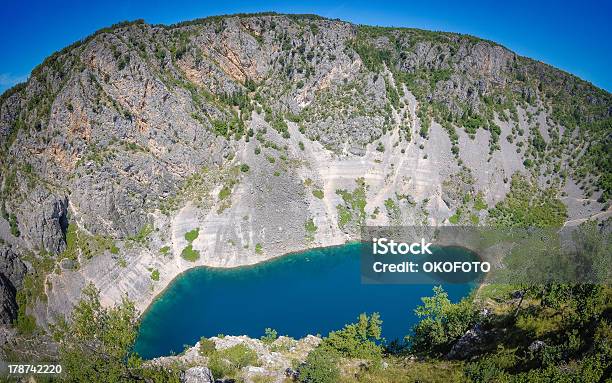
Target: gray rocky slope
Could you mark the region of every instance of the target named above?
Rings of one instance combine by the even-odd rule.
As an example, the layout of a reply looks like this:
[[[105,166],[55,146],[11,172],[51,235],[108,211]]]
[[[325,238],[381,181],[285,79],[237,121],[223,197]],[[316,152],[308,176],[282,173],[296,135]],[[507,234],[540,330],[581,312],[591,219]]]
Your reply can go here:
[[[0,99],[1,186],[2,294],[12,298],[3,306],[2,323],[16,317],[16,302],[23,306],[22,315],[32,315],[41,326],[68,312],[86,283],[95,283],[105,304],[117,302],[126,292],[141,311],[178,273],[197,265],[232,266],[254,263],[293,251],[337,244],[357,238],[359,225],[418,224],[444,225],[486,223],[487,209],[477,209],[463,196],[479,196],[490,208],[506,197],[513,174],[521,172],[543,188],[552,186],[567,208],[569,225],[609,215],[612,95],[571,75],[518,55],[494,43],[463,35],[407,29],[373,28],[311,16],[263,14],[216,17],[171,26],[125,23],[108,28],[49,57],[33,71],[29,81],[8,91]],[[15,302],[10,291],[24,291]]]

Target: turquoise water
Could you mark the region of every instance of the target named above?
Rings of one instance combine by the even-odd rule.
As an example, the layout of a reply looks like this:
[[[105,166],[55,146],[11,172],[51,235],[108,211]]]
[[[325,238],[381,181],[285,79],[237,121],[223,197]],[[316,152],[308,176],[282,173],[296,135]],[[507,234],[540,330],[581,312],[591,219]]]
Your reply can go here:
[[[201,336],[236,335],[262,336],[266,327],[275,328],[279,334],[299,338],[309,334],[320,334],[327,335],[329,331],[342,328],[344,324],[355,321],[361,312],[379,312],[383,321],[383,336],[388,340],[404,338],[417,319],[412,311],[421,303],[420,297],[432,295],[432,285],[369,285],[361,283],[359,243],[313,250],[283,257],[254,266],[230,269],[198,268],[190,270],[178,277],[144,314],[135,350],[146,359],[182,352],[184,345],[194,345]],[[446,290],[454,302],[471,292],[473,284],[445,285]]]

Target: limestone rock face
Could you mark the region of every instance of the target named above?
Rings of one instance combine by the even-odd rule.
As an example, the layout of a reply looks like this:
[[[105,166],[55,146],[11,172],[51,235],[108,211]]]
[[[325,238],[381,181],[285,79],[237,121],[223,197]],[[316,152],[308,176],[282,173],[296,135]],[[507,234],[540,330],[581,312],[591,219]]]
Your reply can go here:
[[[214,383],[215,381],[210,370],[206,367],[193,367],[186,370],[183,375],[181,379],[181,383]]]
[[[0,245],[0,274],[2,274],[15,289],[21,289],[23,278],[26,273],[27,269],[25,265],[11,247],[4,245]]]
[[[0,274],[0,324],[11,324],[17,317],[17,304],[15,300],[15,289],[10,282],[4,275]]]
[[[32,193],[26,204],[21,205],[17,218],[20,223],[20,229],[21,235],[28,243],[30,248],[45,251],[52,254],[60,254],[65,248],[65,233],[68,222],[67,214],[68,200],[66,196],[59,196],[52,194],[41,188],[36,188]]]

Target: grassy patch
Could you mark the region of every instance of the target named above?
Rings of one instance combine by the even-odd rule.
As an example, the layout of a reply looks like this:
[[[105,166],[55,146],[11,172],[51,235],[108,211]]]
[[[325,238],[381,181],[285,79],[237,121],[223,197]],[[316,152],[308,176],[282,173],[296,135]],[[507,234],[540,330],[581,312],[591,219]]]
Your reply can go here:
[[[345,206],[341,205],[337,205],[338,217],[338,226],[342,229],[350,222],[352,218],[352,214],[351,213]]]
[[[252,350],[243,344],[239,344],[226,349],[213,351],[209,356],[208,366],[215,377],[224,378],[238,378],[241,369],[247,366],[260,366],[261,364],[256,352]]]
[[[314,222],[312,218],[311,218],[306,221],[304,225],[306,232],[306,238],[309,240],[314,240],[314,236],[318,228],[317,227]]]
[[[196,228],[186,233],[185,234],[184,236],[185,238],[188,242],[192,242],[198,237],[199,233],[199,228]]]
[[[171,250],[170,246],[163,246],[159,251],[161,255],[166,256],[168,256],[169,255]]]
[[[198,250],[193,249],[193,248],[191,243],[189,243],[187,247],[184,248],[181,254],[181,255],[184,259],[188,261],[193,262],[197,261],[200,257],[200,254]]]
[[[159,281],[160,276],[159,271],[160,270],[154,269],[151,273],[150,278],[154,281]]]
[[[482,192],[480,192],[476,195],[474,203],[474,208],[478,211],[487,209],[488,207],[484,199]]]
[[[449,218],[449,222],[455,225],[459,223],[461,216],[461,212],[459,211],[458,210],[455,214],[450,217]]]
[[[204,337],[201,337],[199,343],[199,354],[203,356],[209,356],[213,354],[216,350],[216,346],[214,341],[211,340]]]
[[[319,199],[323,199],[324,197],[324,191],[320,189],[313,189],[312,192],[313,196],[314,196]]]
[[[218,194],[219,201],[220,200],[224,200],[228,198],[231,194],[231,188],[227,187],[229,186],[224,186],[220,191]]]
[[[108,251],[115,255],[120,252],[112,238],[98,235],[91,235],[79,229],[76,224],[69,224],[66,233],[66,248],[59,258],[64,258],[69,259],[78,264],[79,256],[85,259],[89,259],[102,254],[106,251]]]
[[[257,243],[255,246],[255,253],[258,254],[263,254],[263,248],[261,244],[262,243]]]

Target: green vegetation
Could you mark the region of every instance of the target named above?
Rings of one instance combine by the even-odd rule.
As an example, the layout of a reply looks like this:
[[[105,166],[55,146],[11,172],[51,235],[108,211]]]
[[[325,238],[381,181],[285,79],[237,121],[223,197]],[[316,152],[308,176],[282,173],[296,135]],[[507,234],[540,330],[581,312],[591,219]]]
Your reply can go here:
[[[155,281],[159,281],[160,275],[159,270],[157,269],[155,269],[151,271],[151,275],[150,276],[151,280]]]
[[[219,194],[219,199],[222,200],[228,199],[223,204],[228,204],[232,189],[238,182],[240,171],[238,166],[226,167],[203,168],[187,177],[180,187],[176,194],[161,201],[159,207],[162,213],[167,215],[183,206],[188,201],[195,203],[199,207],[208,207],[212,204],[211,193],[215,187],[222,184],[222,188]]]
[[[231,190],[230,187],[226,186],[224,186],[220,191],[218,194],[219,201],[220,200],[224,200],[228,198],[231,194]]]
[[[453,215],[449,217],[449,222],[455,225],[459,223],[461,216],[461,210],[457,210],[454,215]]]
[[[196,228],[192,230],[185,233],[184,238],[189,242],[193,242],[198,237],[200,228]]]
[[[15,215],[14,214],[10,214],[8,219],[10,228],[11,234],[16,237],[19,237],[21,233],[20,232],[18,225],[17,219]]]
[[[144,365],[142,359],[132,351],[139,327],[138,315],[133,303],[124,298],[118,306],[107,308],[101,307],[99,299],[99,293],[93,285],[88,285],[82,292],[82,299],[75,307],[69,321],[61,317],[53,328],[53,337],[59,344],[59,356],[63,371],[71,382],[131,382],[137,380],[152,382],[179,382],[179,371],[169,368],[162,368]]]
[[[366,216],[365,210],[366,204],[366,193],[367,187],[364,178],[359,178],[355,180],[356,185],[355,189],[351,192],[341,189],[336,190],[336,193],[342,197],[344,204],[342,205],[337,205],[338,217],[338,224],[341,229],[345,228],[349,223],[353,223],[357,226],[360,226],[364,224]]]
[[[240,165],[240,169],[241,171],[246,173],[247,172],[248,172],[250,168],[249,165],[245,164],[241,164],[243,165]]]
[[[401,212],[400,208],[393,198],[389,198],[383,202],[386,209],[387,215],[389,217],[391,225],[397,225],[401,224]]]
[[[470,214],[470,222],[474,225],[478,225],[480,221],[480,219],[477,215],[473,214]]]
[[[208,367],[209,367],[213,376],[219,379],[223,378],[230,379],[239,377],[240,371],[243,367],[250,366],[260,366],[261,364],[257,356],[257,353],[243,344],[239,344],[226,349],[212,351],[209,355]]]
[[[168,245],[161,247],[159,251],[162,256],[166,256],[170,255],[171,250],[170,246],[166,246]]]
[[[195,228],[190,231],[186,232],[184,236],[188,243],[188,244],[182,251],[181,256],[186,260],[191,262],[195,262],[200,258],[200,254],[198,250],[193,249],[193,242],[199,235],[199,228]]]
[[[255,248],[255,253],[258,254],[263,254],[263,248],[261,244],[262,243],[256,243]]]
[[[414,352],[428,355],[439,356],[449,351],[451,345],[462,336],[463,336],[468,329],[475,324],[477,317],[477,313],[469,298],[464,298],[460,303],[454,304],[449,300],[448,295],[440,286],[433,288],[434,296],[422,298],[423,304],[415,310],[415,314],[420,318],[420,322],[413,327],[413,334],[409,339],[411,344],[411,348]]]
[[[189,243],[182,251],[181,256],[186,260],[190,262],[194,262],[198,260],[200,257],[200,252],[197,250],[193,249],[192,244],[193,243]]]
[[[124,257],[120,257],[117,261],[117,263],[120,267],[124,268],[127,267],[127,261]]]
[[[320,189],[313,189],[312,192],[313,196],[314,196],[319,199],[323,199],[324,197],[324,191]]]
[[[64,258],[72,260],[77,266],[79,261],[79,257],[84,260],[87,260],[100,255],[107,251],[115,255],[120,252],[112,238],[99,235],[91,235],[80,229],[73,223],[69,223],[66,233],[66,247],[64,251],[60,256],[60,259]]]
[[[310,218],[305,222],[304,226],[306,231],[306,235],[307,239],[312,240],[314,240],[314,236],[317,230],[317,227],[314,222],[312,218]]]
[[[499,227],[527,227],[531,226],[540,227],[558,227],[562,226],[567,216],[565,205],[557,199],[557,191],[552,187],[546,190],[540,190],[535,182],[533,182],[521,175],[515,174],[512,178],[510,191],[504,200],[500,202],[493,208],[489,210],[489,219],[492,224]]]
[[[153,233],[154,229],[153,225],[148,223],[142,227],[136,235],[128,238],[128,240],[132,241],[138,244],[143,244],[147,241],[149,236]]]
[[[264,332],[264,336],[261,337],[261,341],[265,344],[269,345],[273,343],[278,337],[278,334],[276,330],[270,328],[266,328]]]
[[[484,201],[484,196],[482,192],[480,192],[476,195],[474,203],[474,208],[478,211],[487,209],[488,207],[485,200]]]
[[[210,356],[216,351],[216,347],[215,342],[211,340],[204,337],[201,337],[199,341],[199,354],[203,356]]]
[[[382,347],[376,343],[381,339],[381,322],[379,314],[375,313],[370,316],[361,313],[356,323],[348,324],[341,330],[331,332],[316,349],[309,353],[304,365],[300,367],[300,381],[318,383],[337,382],[340,375],[339,363],[342,358],[354,358],[365,360],[371,368],[379,368],[382,357]]]
[[[317,348],[308,354],[304,365],[300,369],[300,381],[306,383],[335,383],[339,381],[340,375],[340,370],[338,367],[338,356],[333,352],[324,348]]]

